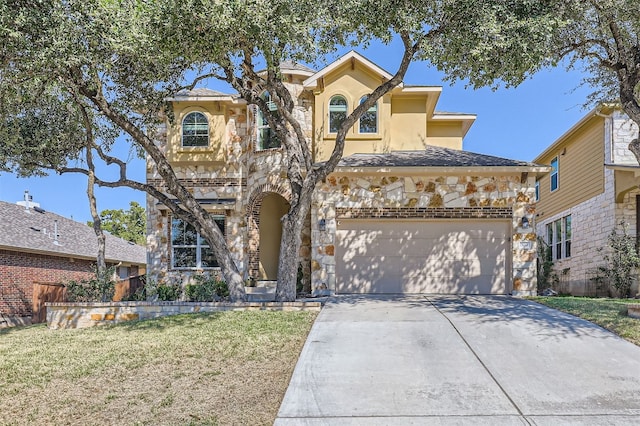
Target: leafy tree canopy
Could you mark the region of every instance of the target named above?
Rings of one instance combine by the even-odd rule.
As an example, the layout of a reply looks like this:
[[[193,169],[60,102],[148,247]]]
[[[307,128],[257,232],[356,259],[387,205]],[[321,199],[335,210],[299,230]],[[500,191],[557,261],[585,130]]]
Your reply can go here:
[[[287,180],[292,195],[290,211],[283,220],[283,241],[280,261],[278,298],[294,298],[301,225],[309,210],[311,194],[316,184],[332,171],[342,154],[346,132],[372,104],[401,82],[412,59],[427,59],[452,79],[466,79],[472,86],[516,85],[533,72],[556,59],[548,54],[553,38],[569,19],[562,2],[549,0],[375,0],[292,0],[213,1],[185,0],[181,2],[134,0],[0,0],[0,140],[0,167],[25,175],[42,174],[48,170],[89,174],[90,154],[121,169],[116,181],[94,180],[101,186],[127,186],[148,192],[169,208],[173,215],[191,223],[206,238],[220,263],[233,299],[244,298],[243,282],[222,235],[211,216],[183,186],[154,140],[156,127],[166,117],[173,118],[165,100],[183,88],[193,88],[215,78],[226,82],[249,102],[257,105],[284,146]],[[340,46],[365,46],[375,40],[388,43],[395,37],[402,39],[403,55],[392,80],[383,83],[349,115],[337,133],[335,148],[328,162],[314,165],[307,141],[292,112],[296,103],[281,79],[278,65],[286,59],[312,64],[322,62]],[[110,150],[116,136],[128,136],[133,147],[148,158],[163,181],[162,188],[128,179],[126,161],[113,157]],[[258,96],[267,89],[278,109],[274,113]]]
[[[108,209],[100,212],[101,225],[103,229],[113,235],[140,245],[145,245],[146,235],[146,214],[145,209],[136,202],[132,201],[129,209],[125,210],[121,209]],[[93,227],[93,222],[88,220],[87,225]]]

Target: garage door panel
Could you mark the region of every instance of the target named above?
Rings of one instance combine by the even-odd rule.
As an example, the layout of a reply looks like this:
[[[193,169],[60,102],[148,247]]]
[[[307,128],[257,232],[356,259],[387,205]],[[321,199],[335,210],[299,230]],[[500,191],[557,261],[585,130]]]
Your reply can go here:
[[[390,220],[348,220],[340,222],[337,235],[336,270],[337,289],[339,293],[454,293],[484,294],[506,292],[506,261],[509,248],[507,234],[510,224],[505,221],[412,221]]]

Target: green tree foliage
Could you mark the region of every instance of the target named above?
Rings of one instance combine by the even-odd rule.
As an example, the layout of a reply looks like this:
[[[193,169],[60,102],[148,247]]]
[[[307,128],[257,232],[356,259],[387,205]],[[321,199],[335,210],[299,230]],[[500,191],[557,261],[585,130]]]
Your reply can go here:
[[[429,60],[453,79],[467,79],[471,85],[515,85],[542,66],[553,61],[548,54],[550,35],[560,33],[565,17],[555,9],[561,2],[525,0],[496,1],[482,0],[304,0],[205,1],[189,0],[178,2],[131,0],[4,0],[0,2],[0,135],[0,167],[25,175],[44,174],[49,170],[90,174],[85,153],[90,150],[97,159],[120,168],[119,179],[110,181],[95,177],[95,184],[107,187],[126,186],[146,192],[167,206],[173,215],[191,223],[209,243],[219,262],[233,300],[244,299],[244,281],[214,220],[181,183],[163,153],[154,142],[155,130],[165,116],[171,122],[172,112],[164,101],[182,88],[193,88],[215,78],[228,83],[249,102],[258,106],[283,145],[287,164],[286,186],[291,189],[290,211],[284,216],[277,295],[280,300],[294,299],[301,227],[310,208],[311,195],[315,185],[333,171],[342,155],[347,131],[370,106],[401,82],[410,63],[417,58]],[[339,46],[365,46],[376,40],[386,44],[400,39],[403,51],[392,80],[384,81],[346,118],[337,133],[335,148],[327,162],[314,165],[306,136],[292,114],[296,102],[280,77],[280,64],[286,60],[315,64],[326,63]],[[115,138],[127,136],[134,151],[150,158],[163,182],[162,188],[128,179],[126,159],[115,158],[110,150]],[[268,89],[277,108],[273,112],[259,96]]]
[[[568,58],[570,67],[582,67],[588,76],[583,82],[594,89],[586,103],[591,104],[604,102],[619,104],[624,111],[636,124],[640,125],[640,3],[636,0],[555,0],[547,2],[556,9],[564,24],[549,33],[549,55],[553,63]],[[631,142],[629,148],[640,162],[640,142],[636,139]]]
[[[636,239],[628,234],[628,225],[622,220],[612,231],[608,238],[609,251],[604,256],[607,266],[600,268],[609,279],[611,284],[617,291],[620,297],[630,297],[631,284],[637,279],[637,273],[636,269],[640,264],[640,257],[636,249]]]
[[[145,245],[146,233],[146,216],[145,209],[136,202],[132,201],[128,210],[118,209],[108,209],[100,212],[101,225],[103,229],[113,235],[140,245]],[[93,222],[88,220],[87,225],[93,227]]]

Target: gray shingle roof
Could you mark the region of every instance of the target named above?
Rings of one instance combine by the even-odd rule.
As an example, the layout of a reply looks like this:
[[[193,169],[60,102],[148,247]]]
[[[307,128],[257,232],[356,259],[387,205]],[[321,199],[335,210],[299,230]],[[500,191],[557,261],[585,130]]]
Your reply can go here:
[[[50,212],[39,213],[32,208],[27,212],[24,206],[0,201],[0,248],[17,251],[30,252],[59,256],[89,259],[95,259],[97,255],[97,238],[92,228],[83,223],[78,222]],[[106,258],[108,262],[123,262],[137,264],[146,264],[146,248],[126,241],[120,238],[106,234]],[[54,239],[54,223],[57,219],[58,239],[57,245]]]
[[[316,71],[304,65],[290,61],[282,61],[280,64],[280,69],[283,70],[292,70],[308,72],[315,73]]]
[[[237,94],[229,94],[210,89],[206,88],[195,88],[191,90],[184,89],[177,92],[176,97],[210,97],[229,96],[234,97],[239,95]]]
[[[537,164],[529,162],[508,159],[465,151],[432,146],[427,146],[424,151],[397,151],[381,154],[354,154],[343,158],[337,166],[342,167],[502,167],[507,166],[518,167],[537,167]]]

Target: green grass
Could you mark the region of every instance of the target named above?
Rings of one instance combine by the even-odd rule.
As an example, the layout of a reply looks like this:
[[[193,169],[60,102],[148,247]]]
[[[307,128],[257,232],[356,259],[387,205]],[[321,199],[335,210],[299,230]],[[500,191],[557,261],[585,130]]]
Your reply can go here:
[[[49,330],[43,325],[0,330],[0,424],[185,424],[200,425],[231,424],[272,424],[275,417],[300,351],[317,312],[285,312],[251,311],[171,316],[155,320],[76,330]]]
[[[633,303],[640,303],[640,300],[634,299],[608,299],[577,297],[533,297],[532,300],[561,311],[580,317],[603,327],[640,347],[640,319],[628,318],[626,305]]]

